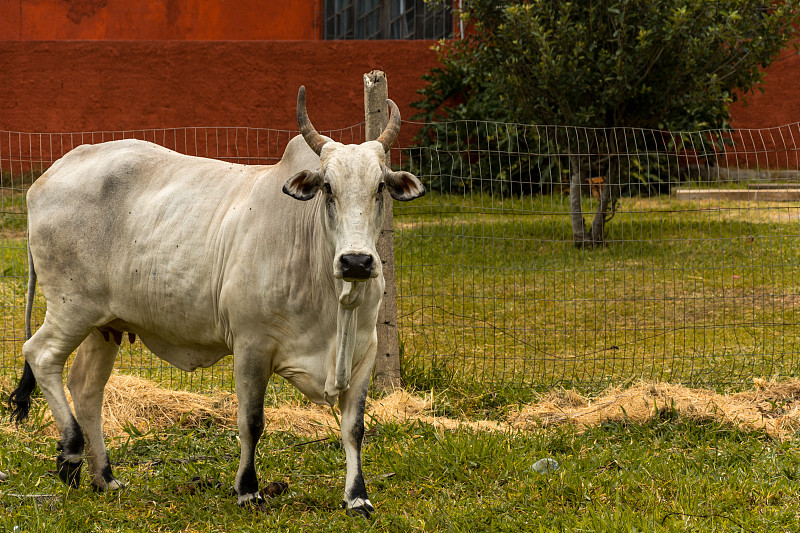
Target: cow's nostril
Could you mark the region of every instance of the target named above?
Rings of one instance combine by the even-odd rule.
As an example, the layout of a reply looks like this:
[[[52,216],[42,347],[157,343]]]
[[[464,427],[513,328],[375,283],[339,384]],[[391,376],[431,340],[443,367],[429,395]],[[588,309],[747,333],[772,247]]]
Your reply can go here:
[[[371,277],[374,262],[372,256],[364,254],[346,254],[341,257],[340,262],[343,278],[350,280],[365,280]]]

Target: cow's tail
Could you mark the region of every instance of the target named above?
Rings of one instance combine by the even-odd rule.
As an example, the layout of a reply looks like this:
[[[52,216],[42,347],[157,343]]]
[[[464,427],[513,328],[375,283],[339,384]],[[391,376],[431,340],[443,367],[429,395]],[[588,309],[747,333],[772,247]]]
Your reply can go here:
[[[36,387],[36,378],[29,363],[26,361],[24,366],[23,373],[17,387],[10,395],[8,404],[11,412],[11,420],[19,423],[25,420],[28,416],[31,405],[31,396]],[[31,326],[32,312],[37,279],[30,247],[28,243],[28,249],[29,277],[26,304],[25,325],[26,339],[30,339],[32,335]]]

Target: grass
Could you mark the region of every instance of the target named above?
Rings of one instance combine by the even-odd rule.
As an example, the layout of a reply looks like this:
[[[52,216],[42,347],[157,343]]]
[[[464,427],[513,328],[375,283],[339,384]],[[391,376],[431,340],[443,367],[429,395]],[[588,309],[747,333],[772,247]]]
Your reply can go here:
[[[619,385],[642,377],[725,386],[759,376],[796,375],[800,249],[797,245],[797,207],[774,204],[680,204],[669,198],[627,199],[608,229],[607,247],[579,251],[572,246],[565,198],[498,199],[483,195],[450,198],[430,193],[419,203],[395,207],[400,328],[406,378],[411,388],[437,394],[437,414],[464,419],[499,419],[553,383],[596,390],[609,381]],[[344,480],[344,454],[336,434],[318,443],[284,431],[264,435],[256,462],[263,481],[286,481],[291,489],[259,511],[237,508],[231,490],[239,451],[235,433],[211,424],[143,433],[133,427],[110,447],[116,475],[131,484],[116,494],[93,494],[85,481],[78,490],[67,490],[53,473],[56,441],[42,433],[43,405],[38,403],[30,422],[18,428],[0,424],[0,469],[11,476],[0,484],[0,531],[179,531],[657,531],[796,531],[800,526],[800,455],[796,438],[783,443],[760,431],[746,431],[711,420],[685,419],[667,406],[650,423],[614,422],[591,428],[555,427],[527,432],[444,431],[418,421],[386,424],[368,420],[364,470],[377,513],[371,520],[347,516],[339,507]],[[15,197],[6,211],[0,248],[4,271],[0,291],[3,313],[2,366],[17,374],[26,278],[25,255]],[[187,374],[152,364],[148,353],[124,343],[120,367],[154,380],[189,389],[230,388],[230,358],[207,373]],[[291,387],[276,379],[268,390],[268,406],[299,397]],[[540,458],[554,458],[561,466],[549,476],[531,468]],[[39,298],[36,320],[41,320],[44,304]]]
[[[34,424],[0,432],[0,464],[11,472],[9,480],[0,485],[0,530],[11,531],[16,524],[23,531],[284,531],[688,531],[795,531],[800,521],[800,458],[796,442],[779,442],[760,432],[746,432],[715,422],[688,421],[665,408],[648,424],[615,423],[580,431],[566,426],[528,433],[480,433],[467,430],[443,431],[418,422],[371,425],[365,445],[365,474],[377,513],[371,520],[348,516],[339,508],[344,474],[344,454],[336,437],[309,443],[287,433],[266,434],[260,445],[257,465],[263,481],[285,481],[291,489],[259,511],[238,508],[231,491],[238,450],[235,433],[210,426],[143,434],[133,430],[110,450],[117,476],[132,483],[115,494],[93,494],[85,482],[78,490],[67,490],[52,473],[55,442],[42,437]],[[555,458],[560,467],[552,474],[539,474],[531,468],[539,458]],[[18,495],[53,495],[41,504]]]
[[[590,250],[573,247],[566,197],[558,195],[505,199],[487,194],[447,195],[431,193],[415,202],[395,205],[395,229],[399,327],[407,378],[413,386],[425,389],[456,384],[510,383],[518,389],[534,386],[543,389],[558,385],[591,391],[641,378],[716,387],[741,386],[756,377],[796,376],[800,353],[800,254],[796,231],[800,210],[790,204],[719,201],[686,203],[667,197],[622,199],[614,220],[607,227],[606,246]],[[24,227],[19,227],[22,193],[9,195],[0,249],[4,274],[0,291],[4,311],[2,369],[19,367],[26,275]],[[231,388],[230,361],[195,374],[185,374],[154,360],[140,345],[126,346],[118,364],[150,379],[192,389]],[[44,301],[38,299],[35,323],[42,320]],[[594,200],[586,199],[583,210],[593,212]]]
[[[800,338],[797,331],[800,260],[796,226],[800,213],[793,205],[738,202],[686,203],[667,197],[623,199],[614,220],[607,226],[606,247],[590,250],[573,248],[566,198],[555,196],[504,200],[483,195],[457,197],[432,194],[417,205],[402,206],[394,212],[400,329],[407,361],[420,373],[437,373],[454,379],[504,381],[517,379],[547,387],[557,384],[595,388],[636,377],[709,385],[745,383],[758,376],[790,375],[795,372]],[[592,201],[585,202],[584,212],[593,212]]]

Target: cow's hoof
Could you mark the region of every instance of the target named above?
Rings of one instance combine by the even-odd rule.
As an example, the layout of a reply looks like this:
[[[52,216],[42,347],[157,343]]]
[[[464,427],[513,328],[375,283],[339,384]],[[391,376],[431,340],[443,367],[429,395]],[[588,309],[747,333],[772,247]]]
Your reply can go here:
[[[238,496],[237,504],[243,508],[252,508],[259,509],[263,508],[265,504],[264,500],[258,492],[247,494]]]
[[[102,484],[92,484],[92,488],[95,492],[99,493],[104,492],[109,492],[116,491],[122,489],[126,486],[126,483],[120,481],[113,477],[111,480]]]
[[[76,488],[80,485],[81,469],[83,462],[82,458],[77,461],[70,461],[59,455],[56,460],[58,473],[60,480],[71,488]]]
[[[357,498],[349,503],[343,501],[343,505],[346,509],[346,514],[353,516],[361,516],[369,519],[375,510],[369,499]]]

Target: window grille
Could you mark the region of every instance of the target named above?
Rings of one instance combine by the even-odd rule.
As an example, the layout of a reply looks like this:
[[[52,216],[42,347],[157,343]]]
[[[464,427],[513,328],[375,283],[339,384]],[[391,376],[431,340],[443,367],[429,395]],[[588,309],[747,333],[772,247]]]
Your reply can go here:
[[[372,40],[379,39],[436,39],[449,37],[453,30],[453,13],[449,6],[427,4],[424,0],[326,0],[324,7],[324,39],[330,40],[335,39],[343,40],[356,39]]]

